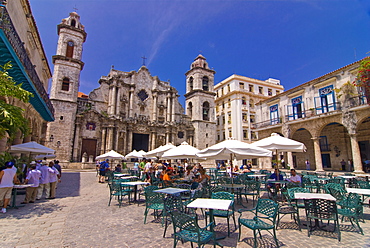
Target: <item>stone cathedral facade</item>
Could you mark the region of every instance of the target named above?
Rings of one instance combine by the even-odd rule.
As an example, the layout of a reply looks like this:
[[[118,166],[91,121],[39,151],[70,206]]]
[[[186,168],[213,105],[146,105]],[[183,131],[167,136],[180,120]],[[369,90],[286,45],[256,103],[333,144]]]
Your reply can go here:
[[[112,68],[107,76],[102,76],[99,81],[100,86],[87,95],[78,93],[80,73],[84,64],[81,60],[82,52],[82,47],[87,35],[77,13],[73,12],[57,26],[59,38],[57,51],[57,55],[53,56],[54,72],[50,97],[55,109],[55,121],[48,124],[47,137],[52,136],[55,141],[47,145],[56,150],[57,157],[63,165],[72,162],[93,162],[95,157],[108,151],[113,150],[125,155],[135,149],[147,151],[170,142],[176,146],[185,141],[199,149],[215,144],[214,97],[213,87],[215,71],[209,69],[206,60],[201,54],[195,59],[186,75],[187,90],[185,95],[187,108],[185,112],[178,100],[178,91],[167,82],[162,81],[156,76],[152,76],[147,68],[143,66],[137,71],[124,72]]]

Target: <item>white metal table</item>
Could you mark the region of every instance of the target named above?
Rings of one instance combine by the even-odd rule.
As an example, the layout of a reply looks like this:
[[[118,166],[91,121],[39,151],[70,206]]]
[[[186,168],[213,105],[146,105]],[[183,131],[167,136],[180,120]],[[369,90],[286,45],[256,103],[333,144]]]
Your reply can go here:
[[[130,186],[134,186],[134,200],[136,203],[137,199],[137,189],[138,185],[148,185],[149,183],[150,182],[135,181],[133,182],[123,182],[120,184]]]

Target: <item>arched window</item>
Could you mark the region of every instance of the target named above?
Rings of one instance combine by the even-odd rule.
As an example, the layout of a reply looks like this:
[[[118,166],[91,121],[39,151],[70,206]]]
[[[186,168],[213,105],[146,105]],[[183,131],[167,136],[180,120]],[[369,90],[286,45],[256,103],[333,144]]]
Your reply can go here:
[[[204,102],[203,105],[202,114],[203,112],[203,120],[208,121],[209,121],[209,113],[210,107],[208,102]]]
[[[69,41],[67,42],[66,57],[72,58],[73,56],[74,47],[74,43],[73,41]]]
[[[202,88],[204,91],[208,91],[209,89],[209,84],[208,86],[209,80],[207,76],[204,76],[202,79]]]
[[[62,84],[62,88],[60,88],[64,91],[69,91],[70,82],[69,78],[65,78],[67,77],[63,78]]]
[[[189,80],[189,88],[191,92],[193,89],[193,77],[190,77]]]
[[[76,25],[76,21],[73,19],[72,18],[71,25],[71,26],[75,27]]]
[[[192,107],[192,102],[189,102],[188,107],[188,115],[191,119],[192,117],[192,111],[193,105]]]

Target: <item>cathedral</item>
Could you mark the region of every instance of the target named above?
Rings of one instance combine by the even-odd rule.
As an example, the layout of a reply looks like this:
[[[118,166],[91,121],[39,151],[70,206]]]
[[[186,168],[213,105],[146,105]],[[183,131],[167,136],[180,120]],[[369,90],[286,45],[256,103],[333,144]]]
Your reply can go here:
[[[53,137],[54,141],[48,146],[56,150],[57,157],[62,164],[85,161],[93,162],[95,157],[108,151],[114,150],[124,155],[134,150],[141,150],[148,151],[165,144],[170,143],[177,145],[185,141],[199,149],[203,149],[214,144],[216,140],[216,128],[214,108],[215,107],[214,78],[215,71],[209,68],[207,61],[201,54],[197,56],[186,73],[186,112],[178,100],[178,91],[167,82],[161,80],[156,76],[152,76],[148,69],[144,65],[137,71],[124,72],[111,68],[109,74],[98,79],[100,86],[87,95],[79,92],[80,73],[85,63],[81,61],[82,55],[82,48],[87,36],[78,14],[73,12],[58,25],[58,38],[57,54],[53,56],[54,71],[50,94],[50,99],[55,109],[55,121],[48,123],[46,137]]]

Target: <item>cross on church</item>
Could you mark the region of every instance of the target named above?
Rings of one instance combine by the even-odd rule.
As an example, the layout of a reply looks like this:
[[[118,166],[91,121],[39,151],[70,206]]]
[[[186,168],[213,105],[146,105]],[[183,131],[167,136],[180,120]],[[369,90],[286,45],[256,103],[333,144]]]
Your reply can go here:
[[[145,66],[145,62],[147,58],[144,56],[140,58],[144,59],[143,60],[143,66]]]
[[[77,12],[78,9],[76,8],[76,4],[74,8],[73,7],[75,13],[76,12]]]

